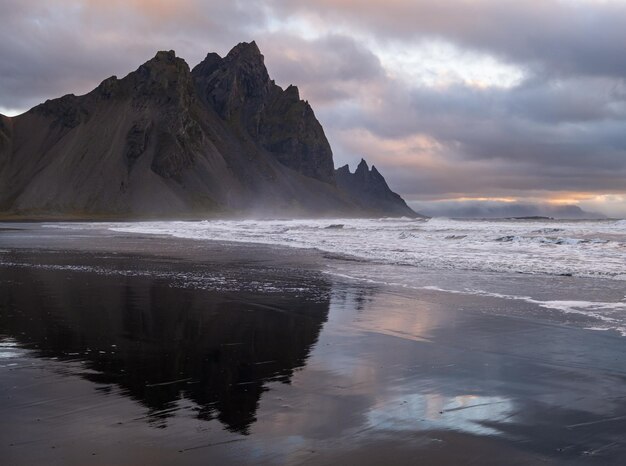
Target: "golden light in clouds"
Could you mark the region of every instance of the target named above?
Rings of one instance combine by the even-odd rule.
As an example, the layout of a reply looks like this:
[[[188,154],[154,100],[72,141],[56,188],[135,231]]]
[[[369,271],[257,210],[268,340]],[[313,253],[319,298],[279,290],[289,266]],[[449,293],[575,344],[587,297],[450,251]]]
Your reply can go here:
[[[184,6],[190,2],[186,0],[169,1],[167,0],[87,0],[86,3],[94,7],[111,9],[112,8],[136,8],[148,12],[171,12],[177,10],[181,5]]]
[[[499,202],[514,203],[519,201],[519,198],[507,197],[457,197],[459,198],[441,199],[443,201],[451,201],[470,202],[474,202],[478,201],[483,202],[485,201],[490,202]]]
[[[625,197],[620,195],[591,193],[587,192],[569,192],[567,193],[555,194],[554,196],[547,199],[547,202],[559,205],[576,204],[582,201],[603,202],[611,200],[616,201],[616,200],[625,201]]]
[[[197,3],[192,0],[178,0],[174,1],[162,0],[86,0],[87,8],[85,8],[85,13],[90,14],[102,12],[114,13],[123,16],[131,12],[127,10],[133,10],[143,16],[159,21],[170,19],[191,19],[198,16]],[[205,8],[210,9],[210,4],[207,4]],[[71,4],[76,2],[70,0]]]
[[[357,153],[361,153],[374,163],[376,158],[385,159],[387,165],[403,166],[407,165],[429,168],[445,167],[446,163],[444,159],[438,156],[438,152],[442,149],[442,145],[435,139],[425,134],[416,134],[402,139],[384,138],[379,137],[364,129],[359,128],[343,132],[342,136],[353,151]]]

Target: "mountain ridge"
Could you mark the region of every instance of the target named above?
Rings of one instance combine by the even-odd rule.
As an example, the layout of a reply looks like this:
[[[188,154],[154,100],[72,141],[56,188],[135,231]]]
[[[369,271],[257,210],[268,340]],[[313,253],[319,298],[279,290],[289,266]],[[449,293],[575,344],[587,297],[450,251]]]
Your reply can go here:
[[[295,85],[283,89],[270,79],[256,43],[239,43],[223,58],[213,52],[192,69],[172,51],[159,51],[155,56],[121,79],[112,76],[102,81],[95,89],[81,96],[70,94],[43,103],[16,117],[0,117],[0,211],[3,216],[26,217],[199,217],[214,215],[368,216],[382,213],[381,206],[362,202],[338,186],[330,145],[308,102],[302,101]]]

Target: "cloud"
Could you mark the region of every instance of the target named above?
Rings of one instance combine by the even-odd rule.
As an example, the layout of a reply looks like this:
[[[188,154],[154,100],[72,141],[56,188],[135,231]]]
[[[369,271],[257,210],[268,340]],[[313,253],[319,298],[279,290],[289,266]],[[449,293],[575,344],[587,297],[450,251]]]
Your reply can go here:
[[[504,60],[542,69],[547,72],[566,75],[575,74],[610,76],[625,76],[626,62],[617,59],[622,53],[622,44],[626,42],[626,29],[623,24],[626,17],[626,3],[616,1],[595,2],[555,0],[506,1],[498,0],[448,0],[444,2],[431,0],[321,0],[314,2],[303,0],[273,0],[272,4],[278,14],[304,16],[315,24],[333,24],[345,29],[351,29],[365,35],[372,35],[380,41],[418,42],[425,40],[445,40],[464,48],[469,48],[498,56]]]
[[[352,38],[341,35],[328,35],[317,39],[307,40],[290,34],[273,34],[264,36],[257,41],[265,56],[270,75],[275,76],[281,85],[295,84],[300,88],[304,97],[313,101],[318,105],[349,99],[353,96],[355,88],[384,77],[384,70],[377,56]]]

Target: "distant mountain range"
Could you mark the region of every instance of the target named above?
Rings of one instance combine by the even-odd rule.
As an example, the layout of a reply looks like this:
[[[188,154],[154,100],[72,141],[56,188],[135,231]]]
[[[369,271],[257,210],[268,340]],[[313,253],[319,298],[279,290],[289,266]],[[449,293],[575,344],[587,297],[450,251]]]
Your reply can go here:
[[[543,203],[500,202],[496,201],[451,201],[426,204],[419,206],[421,212],[434,217],[465,218],[494,218],[547,217],[561,219],[605,219],[605,215],[599,213],[586,211],[575,205],[555,205]]]
[[[281,216],[418,216],[399,196],[391,191],[380,173],[362,161],[353,175],[345,166],[335,171],[330,145],[308,102],[301,100],[295,85],[282,89],[271,80],[257,45],[252,42],[238,44],[223,58],[211,52],[193,70],[172,51],[162,51],[121,80],[114,76],[105,80],[94,90],[83,96],[67,95],[41,104],[21,115],[11,118],[0,115],[0,214],[4,217],[83,218],[141,218],[146,217],[185,218],[230,215]]]

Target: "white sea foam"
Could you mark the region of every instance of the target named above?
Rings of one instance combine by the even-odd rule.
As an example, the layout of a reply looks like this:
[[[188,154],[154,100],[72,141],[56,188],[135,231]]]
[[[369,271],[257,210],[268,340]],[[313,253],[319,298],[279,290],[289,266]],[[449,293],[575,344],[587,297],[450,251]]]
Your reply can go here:
[[[458,221],[446,219],[433,219],[427,222],[408,219],[385,219],[363,219],[244,221],[146,222],[89,225],[95,228],[103,227],[120,232],[166,235],[201,240],[219,240],[261,243],[303,248],[314,248],[337,254],[346,254],[378,262],[440,269],[475,270],[493,272],[514,272],[530,274],[569,275],[583,277],[599,277],[626,280],[626,221],[565,222],[561,221]],[[84,228],[88,225],[68,225],[73,228]],[[343,228],[326,228],[341,223]]]

